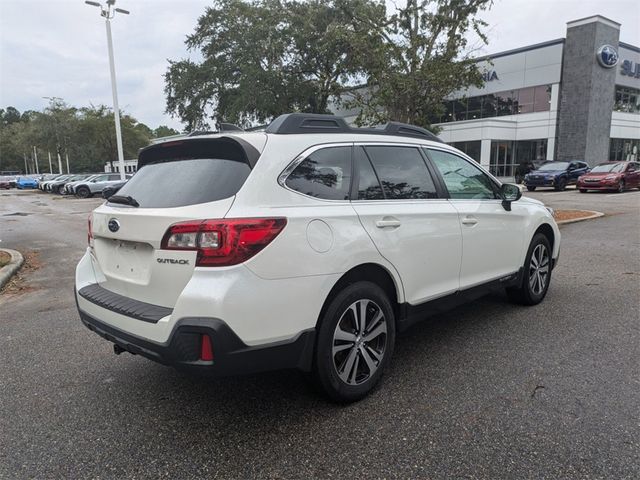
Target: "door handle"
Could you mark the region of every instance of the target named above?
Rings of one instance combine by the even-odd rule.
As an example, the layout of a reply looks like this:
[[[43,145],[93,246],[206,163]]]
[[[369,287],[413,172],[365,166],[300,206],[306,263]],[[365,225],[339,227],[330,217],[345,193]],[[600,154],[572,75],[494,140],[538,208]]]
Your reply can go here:
[[[375,224],[377,228],[382,228],[391,227],[395,228],[400,226],[402,224],[399,220],[391,218],[385,217],[384,219],[376,221]]]
[[[472,217],[466,217],[462,219],[461,223],[464,225],[471,225],[469,226],[476,225],[478,222],[478,220]]]

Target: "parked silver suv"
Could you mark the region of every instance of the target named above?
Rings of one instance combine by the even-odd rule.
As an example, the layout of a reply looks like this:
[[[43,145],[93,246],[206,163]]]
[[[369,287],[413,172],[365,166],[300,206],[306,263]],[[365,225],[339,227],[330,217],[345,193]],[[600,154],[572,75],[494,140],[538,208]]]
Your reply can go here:
[[[95,194],[99,194],[106,188],[120,182],[120,173],[105,173],[105,174],[93,176],[85,182],[77,184],[75,187],[75,193],[78,197],[87,198]],[[131,178],[132,174],[127,174],[126,179]]]

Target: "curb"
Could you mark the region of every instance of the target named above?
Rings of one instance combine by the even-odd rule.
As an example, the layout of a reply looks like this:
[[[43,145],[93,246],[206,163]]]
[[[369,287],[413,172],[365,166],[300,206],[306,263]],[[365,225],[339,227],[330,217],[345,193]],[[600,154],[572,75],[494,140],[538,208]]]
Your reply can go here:
[[[15,250],[7,249],[0,248],[0,252],[1,251],[8,253],[11,257],[11,262],[0,269],[0,290],[7,283],[15,272],[20,268],[24,261],[24,259],[21,253]]]
[[[588,216],[579,218],[565,220],[556,222],[559,226],[560,225],[575,223],[592,219],[602,217],[606,214],[596,211],[583,210],[592,214]]]

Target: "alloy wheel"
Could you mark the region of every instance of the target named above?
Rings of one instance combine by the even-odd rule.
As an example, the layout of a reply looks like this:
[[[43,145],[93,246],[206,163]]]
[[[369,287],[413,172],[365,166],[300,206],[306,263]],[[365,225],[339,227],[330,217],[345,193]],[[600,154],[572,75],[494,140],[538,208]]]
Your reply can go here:
[[[536,295],[543,293],[546,287],[549,275],[549,255],[546,246],[542,244],[538,244],[534,249],[531,258],[529,268],[529,285],[532,292]]]
[[[342,381],[349,385],[359,385],[371,378],[381,365],[385,353],[387,341],[387,325],[385,316],[379,305],[369,299],[360,299],[350,305],[341,316],[334,331],[332,346],[332,357],[335,370]]]

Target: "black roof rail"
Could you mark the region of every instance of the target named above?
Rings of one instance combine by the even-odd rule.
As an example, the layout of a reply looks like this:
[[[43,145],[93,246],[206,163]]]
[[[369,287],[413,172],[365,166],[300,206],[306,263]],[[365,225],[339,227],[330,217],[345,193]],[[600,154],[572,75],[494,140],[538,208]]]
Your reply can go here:
[[[328,114],[316,114],[293,113],[281,115],[272,121],[266,128],[266,133],[283,134],[326,133],[336,133],[371,134],[412,137],[425,139],[433,141],[442,142],[435,134],[423,128],[417,126],[395,122],[390,122],[384,125],[371,128],[359,128],[348,125],[344,118]]]

